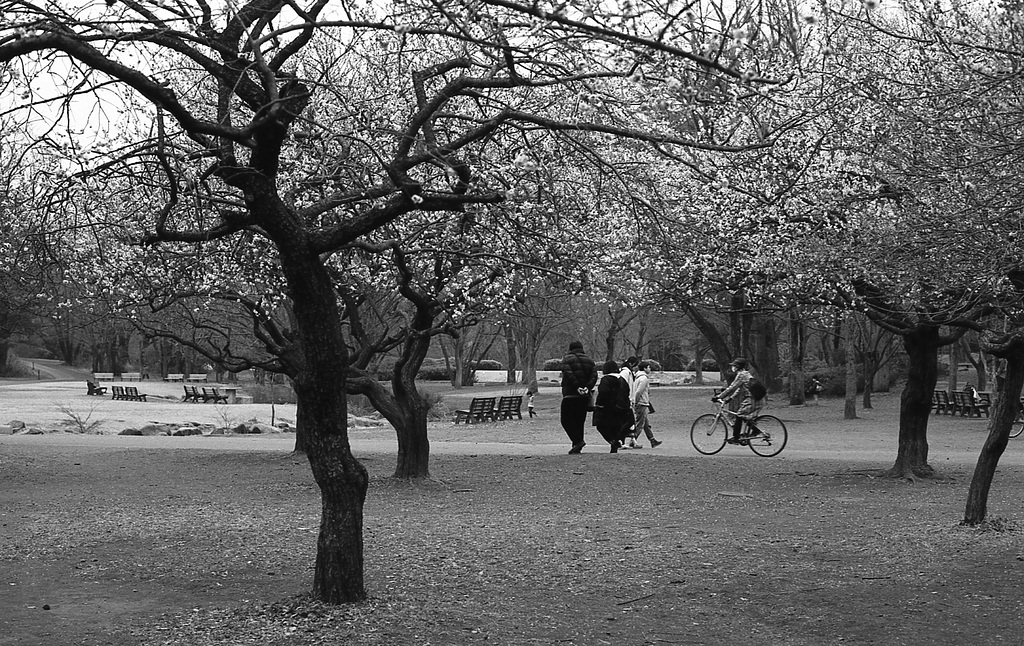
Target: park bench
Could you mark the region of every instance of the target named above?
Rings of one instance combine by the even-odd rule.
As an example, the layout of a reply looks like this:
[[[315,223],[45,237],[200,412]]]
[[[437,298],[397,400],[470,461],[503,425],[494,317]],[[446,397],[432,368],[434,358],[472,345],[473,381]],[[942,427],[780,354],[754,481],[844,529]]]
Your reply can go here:
[[[191,373],[186,376],[185,380],[189,382],[207,382],[207,373]]]
[[[172,382],[181,382],[185,380],[185,375],[182,373],[170,373],[162,379],[163,381]]]
[[[933,393],[933,404],[934,412],[938,414],[954,413],[954,404],[950,400],[948,393],[943,390],[935,390]]]
[[[216,387],[210,388],[203,387],[202,392],[203,402],[213,401],[215,403],[221,402],[228,403],[228,398],[226,394],[221,394]]]
[[[106,387],[98,386],[95,382],[91,381],[87,381],[87,395],[105,395],[106,391]]]
[[[137,387],[112,386],[112,399],[116,400],[137,401],[146,401],[147,394],[139,393]]]
[[[196,386],[183,385],[184,393],[183,402],[189,402],[198,403],[205,400],[203,396],[199,391]]]
[[[493,413],[493,417],[494,421],[510,420],[514,417],[522,419],[521,407],[523,398],[520,394],[515,396],[501,396]]]
[[[983,399],[976,400],[971,393],[959,391],[953,392],[954,402],[954,414],[959,412],[960,416],[977,417],[981,418],[982,412],[987,418],[989,415],[990,402],[986,403]]]
[[[114,381],[114,372],[97,372],[93,373],[93,377],[94,381]]]
[[[455,424],[459,424],[460,421],[465,420],[467,424],[483,422],[493,419],[494,411],[496,402],[494,397],[488,398],[472,398],[469,409],[455,411]]]
[[[141,372],[123,372],[120,378],[124,381],[141,381]]]

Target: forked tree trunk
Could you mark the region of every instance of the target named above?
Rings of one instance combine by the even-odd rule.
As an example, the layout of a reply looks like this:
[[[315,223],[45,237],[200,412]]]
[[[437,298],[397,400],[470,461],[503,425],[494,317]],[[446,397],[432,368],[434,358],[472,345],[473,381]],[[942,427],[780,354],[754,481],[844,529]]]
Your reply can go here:
[[[404,480],[424,480],[430,478],[429,464],[430,452],[427,421],[429,406],[416,389],[414,379],[404,377],[392,379],[392,387],[394,394],[374,380],[360,380],[358,391],[369,398],[373,406],[395,428],[398,447],[397,461],[393,477]]]
[[[1016,338],[1011,343],[1005,356],[1007,360],[1006,380],[999,384],[994,405],[988,425],[988,435],[980,453],[970,485],[962,525],[976,525],[982,523],[987,516],[987,501],[992,482],[1000,459],[1007,445],[1011,427],[1020,409],[1019,395],[1024,384],[1024,339]]]
[[[937,381],[938,369],[937,356],[941,345],[939,327],[921,325],[902,337],[909,361],[907,382],[901,397],[898,448],[896,461],[889,471],[890,476],[906,478],[934,476],[934,470],[928,463],[927,431],[934,389]]]

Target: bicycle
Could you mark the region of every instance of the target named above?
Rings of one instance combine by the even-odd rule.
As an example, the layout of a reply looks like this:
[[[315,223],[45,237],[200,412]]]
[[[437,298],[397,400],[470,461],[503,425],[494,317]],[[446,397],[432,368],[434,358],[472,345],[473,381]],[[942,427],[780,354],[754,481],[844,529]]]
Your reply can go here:
[[[1021,435],[1024,430],[1024,412],[1019,412],[1016,417],[1011,427],[1009,438],[1015,438]]]
[[[691,442],[697,451],[706,455],[716,454],[724,448],[732,434],[732,424],[738,414],[726,408],[726,403],[719,401],[718,405],[719,409],[717,413],[700,415],[691,426]],[[744,419],[744,428],[740,435],[740,444],[749,446],[754,453],[763,457],[772,457],[779,454],[786,446],[788,435],[786,427],[780,419],[771,415],[758,415],[751,420]]]

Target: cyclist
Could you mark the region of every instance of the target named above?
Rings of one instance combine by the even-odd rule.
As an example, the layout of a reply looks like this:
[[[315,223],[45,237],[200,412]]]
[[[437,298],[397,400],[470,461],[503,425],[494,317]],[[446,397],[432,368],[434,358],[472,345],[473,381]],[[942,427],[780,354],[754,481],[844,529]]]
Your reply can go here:
[[[738,356],[729,364],[735,375],[729,386],[717,396],[711,399],[716,403],[724,400],[728,401],[738,397],[743,398],[733,423],[733,437],[726,441],[731,444],[737,444],[741,443],[740,437],[743,421],[753,419],[763,407],[764,400],[756,398],[750,391],[748,386],[754,377],[749,370],[747,359]],[[750,425],[750,435],[755,435],[761,431]]]

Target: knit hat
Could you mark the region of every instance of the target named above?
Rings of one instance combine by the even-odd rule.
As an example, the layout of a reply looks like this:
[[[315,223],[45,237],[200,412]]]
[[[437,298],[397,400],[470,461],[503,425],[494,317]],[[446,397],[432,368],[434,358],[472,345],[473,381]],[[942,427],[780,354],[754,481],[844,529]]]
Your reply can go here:
[[[583,344],[578,340],[570,343],[568,350],[572,352],[576,351],[583,352],[584,350]]]
[[[617,363],[613,360],[609,360],[604,363],[603,368],[603,374],[614,374],[618,372],[619,368]]]

